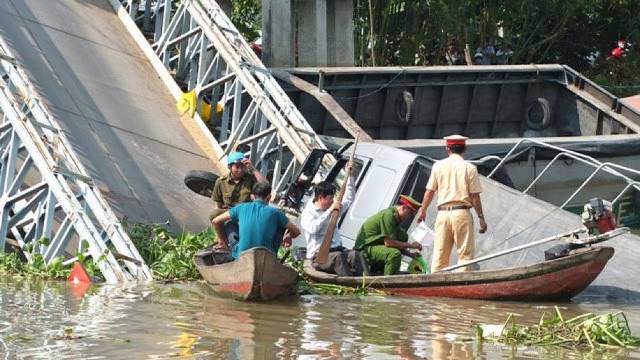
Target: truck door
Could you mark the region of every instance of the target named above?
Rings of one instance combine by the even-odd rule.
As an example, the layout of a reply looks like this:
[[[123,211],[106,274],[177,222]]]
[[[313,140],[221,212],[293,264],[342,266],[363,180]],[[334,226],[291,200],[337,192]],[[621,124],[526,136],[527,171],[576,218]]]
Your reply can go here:
[[[422,201],[430,174],[432,163],[426,159],[422,158],[417,158],[407,175],[403,184],[399,195],[408,195],[420,202]]]
[[[402,179],[405,169],[394,168],[385,164],[378,164],[375,162],[371,162],[368,167],[364,167],[359,178],[357,190],[353,203],[341,223],[340,232],[345,247],[352,247],[361,225],[366,219],[378,211],[387,207],[393,203],[397,192],[398,186]]]
[[[418,201],[422,200],[431,169],[432,163],[425,159],[418,158],[411,165],[395,166],[389,163],[380,163],[376,161],[372,161],[369,167],[362,170],[356,195],[354,201],[342,222],[340,230],[344,246],[352,247],[361,225],[369,217],[375,213],[394,204],[400,194],[410,195]],[[410,224],[403,224],[405,228]]]

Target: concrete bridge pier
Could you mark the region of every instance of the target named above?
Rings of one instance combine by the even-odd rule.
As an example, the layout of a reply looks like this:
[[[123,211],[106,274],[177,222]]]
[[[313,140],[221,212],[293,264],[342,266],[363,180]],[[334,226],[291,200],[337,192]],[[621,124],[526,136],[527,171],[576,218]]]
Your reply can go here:
[[[263,61],[268,67],[324,66],[354,66],[353,11],[353,2],[349,0],[262,0],[263,22],[262,26],[263,40]]]

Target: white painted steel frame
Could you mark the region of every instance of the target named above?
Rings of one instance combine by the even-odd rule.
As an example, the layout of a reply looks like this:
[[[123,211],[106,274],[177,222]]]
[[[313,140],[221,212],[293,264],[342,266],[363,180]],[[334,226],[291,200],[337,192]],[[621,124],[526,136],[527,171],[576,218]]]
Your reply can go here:
[[[324,144],[222,10],[214,0],[139,0],[110,0],[116,11],[125,12],[132,18],[122,19],[126,27],[132,19],[137,28],[129,30],[134,38],[139,39],[142,31],[151,45],[139,43],[154,65],[161,64],[164,68],[157,70],[170,90],[180,86],[184,92],[194,90],[198,97],[198,109],[201,109],[205,100],[212,104],[212,117],[206,130],[214,135],[210,139],[220,161],[233,150],[250,152],[253,161],[259,169],[270,177],[275,191],[280,192],[292,178],[308,153],[314,148],[325,148]],[[223,109],[221,114],[215,112],[217,104]],[[174,80],[167,83],[167,73]]]
[[[569,158],[580,162],[594,168],[593,172],[589,175],[563,203],[559,208],[565,208],[586,185],[601,171],[605,172],[617,178],[626,185],[623,189],[617,196],[610,200],[614,206],[631,187],[640,191],[640,182],[625,174],[636,176],[640,176],[640,171],[635,169],[610,162],[602,162],[590,156],[574,151],[546,143],[542,141],[528,138],[523,138],[516,143],[504,157],[497,157],[500,161],[486,178],[491,178],[499,168],[503,166],[510,158],[513,153],[524,144],[531,143],[542,148],[552,149],[558,152],[554,157],[523,191],[525,194],[545,175],[552,165],[562,158]]]
[[[7,238],[14,239],[23,250],[30,244],[31,251],[22,251],[29,261],[35,252],[42,254],[47,264],[59,256],[65,257],[68,263],[73,260],[75,252],[91,256],[108,282],[134,281],[138,280],[147,281],[152,279],[151,273],[120,223],[78,159],[60,127],[42,103],[26,75],[18,66],[5,42],[0,38],[0,113],[2,117],[0,125],[0,251],[4,251]],[[48,243],[40,239],[49,238]]]

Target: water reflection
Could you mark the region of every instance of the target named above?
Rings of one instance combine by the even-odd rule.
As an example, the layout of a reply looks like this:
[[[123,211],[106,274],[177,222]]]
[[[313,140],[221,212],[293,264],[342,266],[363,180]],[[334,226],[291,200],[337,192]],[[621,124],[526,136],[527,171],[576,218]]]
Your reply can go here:
[[[581,358],[585,356],[640,356],[639,352],[616,351],[593,354],[572,349],[552,348],[513,349],[509,347],[486,344],[482,345],[475,341],[470,326],[475,323],[501,324],[509,313],[514,313],[522,323],[536,323],[542,313],[554,311],[551,304],[533,304],[408,298],[307,296],[265,304],[244,303],[215,297],[204,284],[194,283],[129,287],[92,286],[83,298],[77,298],[65,283],[0,279],[0,352],[7,358],[144,358],[159,359],[174,358],[197,359],[329,359],[352,358],[391,359],[450,359],[516,357]],[[570,316],[592,311],[600,312],[623,310],[629,315],[634,332],[639,332],[640,307],[637,303],[613,305],[590,297],[588,303],[563,304],[563,312]]]

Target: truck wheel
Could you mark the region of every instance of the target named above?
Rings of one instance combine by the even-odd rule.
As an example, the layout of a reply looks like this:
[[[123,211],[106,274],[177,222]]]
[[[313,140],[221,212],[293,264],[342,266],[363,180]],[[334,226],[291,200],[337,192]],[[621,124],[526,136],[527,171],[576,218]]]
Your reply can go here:
[[[525,115],[528,128],[535,130],[541,130],[549,126],[551,119],[551,107],[549,101],[544,98],[540,97],[533,101],[527,108]]]
[[[199,170],[193,170],[188,172],[184,179],[184,182],[187,187],[194,192],[202,196],[211,197],[215,183],[218,177],[216,174],[207,171]]]

